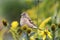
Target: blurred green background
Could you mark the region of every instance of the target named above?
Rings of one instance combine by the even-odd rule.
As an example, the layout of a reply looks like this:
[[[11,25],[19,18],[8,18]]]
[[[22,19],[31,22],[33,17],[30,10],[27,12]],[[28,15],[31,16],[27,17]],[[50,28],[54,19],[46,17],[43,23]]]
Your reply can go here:
[[[10,22],[15,20],[19,21],[20,19],[20,14],[25,11],[28,13],[34,23],[37,24],[38,23],[39,25],[41,21],[42,20],[43,20],[48,17],[54,15],[54,13],[59,13],[60,13],[60,0],[0,0],[0,17],[1,15],[4,19],[5,18]],[[60,14],[58,14],[58,15],[59,15]],[[41,19],[41,20],[40,20],[40,19]]]

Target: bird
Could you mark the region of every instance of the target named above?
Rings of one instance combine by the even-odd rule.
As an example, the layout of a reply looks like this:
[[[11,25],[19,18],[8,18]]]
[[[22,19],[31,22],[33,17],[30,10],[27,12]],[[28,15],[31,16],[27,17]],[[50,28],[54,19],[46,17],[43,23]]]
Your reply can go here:
[[[33,22],[29,16],[27,12],[23,12],[21,15],[20,22],[21,27],[22,26],[26,24],[31,28],[32,28],[36,29],[37,27]]]

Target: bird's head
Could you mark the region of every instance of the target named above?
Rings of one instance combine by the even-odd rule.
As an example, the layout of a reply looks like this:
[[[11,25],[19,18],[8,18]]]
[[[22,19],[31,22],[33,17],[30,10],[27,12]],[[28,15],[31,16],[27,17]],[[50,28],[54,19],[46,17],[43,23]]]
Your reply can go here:
[[[28,13],[24,12],[21,14],[21,17],[26,17],[27,18],[28,17]]]

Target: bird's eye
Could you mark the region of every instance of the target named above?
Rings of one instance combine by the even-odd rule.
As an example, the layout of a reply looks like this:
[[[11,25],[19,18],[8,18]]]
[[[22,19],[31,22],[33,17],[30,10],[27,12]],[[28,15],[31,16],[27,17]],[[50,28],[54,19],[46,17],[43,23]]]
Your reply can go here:
[[[25,14],[26,13],[22,14],[25,15]]]

